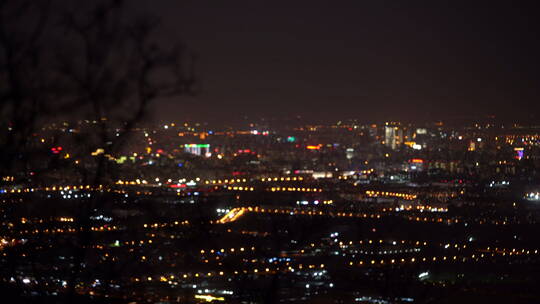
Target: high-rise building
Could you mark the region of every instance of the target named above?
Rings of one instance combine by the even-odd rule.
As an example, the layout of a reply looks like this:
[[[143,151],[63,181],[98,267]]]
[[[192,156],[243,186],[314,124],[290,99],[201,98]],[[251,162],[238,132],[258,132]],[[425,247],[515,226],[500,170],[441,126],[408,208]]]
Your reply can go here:
[[[400,125],[399,123],[393,122],[388,122],[385,124],[384,141],[385,145],[390,148],[394,150],[400,146],[403,142],[403,130]]]
[[[207,155],[209,152],[210,154],[210,145],[208,144],[185,144],[184,147],[185,152],[201,156],[202,155]]]

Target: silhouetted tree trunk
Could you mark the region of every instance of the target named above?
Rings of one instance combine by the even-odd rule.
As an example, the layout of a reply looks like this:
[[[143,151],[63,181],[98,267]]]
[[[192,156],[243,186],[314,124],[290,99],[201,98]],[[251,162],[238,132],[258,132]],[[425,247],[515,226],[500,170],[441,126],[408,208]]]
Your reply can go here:
[[[183,46],[165,47],[155,39],[154,33],[160,21],[148,16],[134,17],[127,13],[123,1],[117,0],[92,1],[16,0],[1,0],[0,5],[0,139],[2,145],[0,152],[0,175],[14,175],[18,183],[26,184],[29,178],[28,171],[41,175],[57,168],[53,161],[38,168],[31,163],[36,154],[45,159],[48,155],[36,146],[34,135],[41,123],[61,120],[75,126],[79,120],[93,121],[92,127],[79,131],[73,158],[89,166],[72,166],[68,180],[77,176],[84,184],[97,186],[114,180],[114,175],[105,156],[118,153],[136,125],[143,120],[153,102],[159,98],[191,94],[194,82],[192,57]],[[74,260],[67,288],[67,302],[73,303],[76,291],[75,287],[85,260],[85,249],[91,242],[89,215],[92,210],[101,207],[104,200],[97,194],[90,199],[81,199],[82,203],[76,218],[80,228],[74,248]],[[12,259],[9,263],[14,273],[18,261]],[[102,149],[103,153],[95,157],[90,154],[97,149]],[[68,140],[59,136],[59,140]]]

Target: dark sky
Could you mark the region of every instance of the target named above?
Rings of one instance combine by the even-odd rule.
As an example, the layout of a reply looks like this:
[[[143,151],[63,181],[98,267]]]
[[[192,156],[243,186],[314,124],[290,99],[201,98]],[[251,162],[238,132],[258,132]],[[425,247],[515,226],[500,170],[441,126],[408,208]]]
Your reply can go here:
[[[241,1],[171,0],[151,1],[137,0],[134,5],[162,18],[164,40],[184,42],[199,55],[197,72],[202,90],[196,98],[185,98],[162,103],[157,117],[176,119],[213,119],[230,121],[242,116],[301,116],[317,119],[357,118],[368,121],[383,119],[438,119],[492,114],[508,117],[532,116],[540,114],[539,85],[539,28],[534,17],[537,10],[518,1],[386,1],[382,0],[328,1],[267,1],[257,0]]]

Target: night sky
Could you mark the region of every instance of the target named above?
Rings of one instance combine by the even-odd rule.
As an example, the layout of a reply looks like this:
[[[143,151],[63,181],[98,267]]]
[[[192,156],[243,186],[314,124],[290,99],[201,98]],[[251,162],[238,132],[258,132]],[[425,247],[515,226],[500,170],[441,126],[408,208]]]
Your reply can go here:
[[[156,114],[159,119],[203,119],[231,121],[245,115],[252,117],[271,116],[293,117],[299,115],[307,118],[331,120],[346,118],[356,118],[366,121],[398,119],[444,119],[495,115],[509,118],[537,116],[540,112],[539,87],[539,28],[535,21],[536,8],[524,6],[517,1],[506,1],[502,4],[493,3],[497,1],[407,1],[235,1],[174,1],[137,1],[129,4],[162,18],[163,29],[160,33],[164,41],[183,42],[198,55],[197,69],[201,90],[197,97],[161,102]]]

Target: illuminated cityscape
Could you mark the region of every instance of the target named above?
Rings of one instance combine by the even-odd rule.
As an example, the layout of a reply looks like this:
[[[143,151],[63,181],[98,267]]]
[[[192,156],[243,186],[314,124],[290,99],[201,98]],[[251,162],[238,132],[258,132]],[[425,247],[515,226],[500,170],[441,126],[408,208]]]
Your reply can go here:
[[[35,170],[3,177],[0,191],[4,218],[2,228],[2,277],[5,284],[16,286],[30,298],[34,295],[58,296],[72,283],[78,295],[92,298],[109,297],[132,302],[257,302],[271,296],[286,302],[339,301],[366,303],[400,303],[425,301],[425,295],[474,297],[487,292],[495,285],[501,292],[507,288],[535,296],[531,290],[537,274],[519,271],[540,266],[538,225],[540,212],[537,162],[540,157],[540,127],[482,125],[477,123],[457,128],[440,123],[406,126],[411,131],[410,141],[419,138],[418,142],[387,145],[387,123],[361,124],[355,122],[260,129],[256,123],[245,129],[210,130],[199,123],[168,123],[134,130],[129,144],[118,154],[107,153],[104,148],[86,152],[71,141],[77,132],[93,123],[82,121],[76,125],[54,124],[43,127],[33,139],[43,158],[62,163],[55,172]],[[106,179],[102,184],[84,184],[74,171],[79,166],[92,166],[99,157],[115,166],[115,178]],[[77,276],[69,276],[76,262],[81,267]],[[79,248],[84,248],[84,256],[76,256]],[[390,287],[385,287],[388,279],[396,282]],[[97,207],[85,210],[86,203]]]
[[[230,303],[247,304],[302,303],[417,304],[536,304],[540,303],[540,70],[537,9],[522,2],[444,2],[312,0],[270,1],[4,0],[0,2],[0,285],[1,303],[56,304]]]

